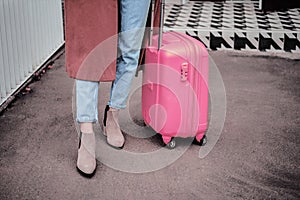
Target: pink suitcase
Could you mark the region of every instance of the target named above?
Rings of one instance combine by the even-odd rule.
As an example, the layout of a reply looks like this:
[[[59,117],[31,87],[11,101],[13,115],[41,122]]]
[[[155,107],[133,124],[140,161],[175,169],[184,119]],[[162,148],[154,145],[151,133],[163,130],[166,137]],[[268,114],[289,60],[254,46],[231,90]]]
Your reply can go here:
[[[160,36],[153,36],[153,44],[146,49],[145,61],[145,65],[143,73],[142,100],[142,112],[145,123],[153,128],[157,133],[161,134],[164,142],[170,148],[175,148],[175,142],[174,137],[180,137],[185,138],[190,137],[194,137],[198,143],[204,145],[206,142],[205,132],[207,128],[208,108],[208,53],[205,46],[199,41],[187,35],[175,32],[167,32],[162,34],[161,45],[157,45]]]

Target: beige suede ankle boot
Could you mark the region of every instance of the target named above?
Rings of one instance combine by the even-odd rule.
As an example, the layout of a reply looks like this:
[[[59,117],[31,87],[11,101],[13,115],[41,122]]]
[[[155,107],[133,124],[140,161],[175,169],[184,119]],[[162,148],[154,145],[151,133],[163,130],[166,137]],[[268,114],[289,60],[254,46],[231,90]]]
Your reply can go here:
[[[123,148],[125,140],[125,139],[120,129],[120,127],[118,121],[119,110],[110,108],[105,110],[104,125],[104,135],[108,136],[107,137],[107,143],[112,146],[118,148]]]
[[[77,165],[77,169],[84,175],[88,176],[92,176],[94,173],[96,168],[95,149],[95,137],[94,133],[80,133],[80,137],[78,153]]]

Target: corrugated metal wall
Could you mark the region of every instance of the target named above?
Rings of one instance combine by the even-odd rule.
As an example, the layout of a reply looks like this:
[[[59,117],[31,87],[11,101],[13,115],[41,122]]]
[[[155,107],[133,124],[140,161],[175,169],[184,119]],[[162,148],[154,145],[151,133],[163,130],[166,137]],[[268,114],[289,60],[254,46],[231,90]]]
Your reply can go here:
[[[8,97],[15,91],[46,61],[61,47],[64,42],[63,31],[62,8],[62,4],[61,0],[0,0],[0,98],[0,105],[5,102]]]

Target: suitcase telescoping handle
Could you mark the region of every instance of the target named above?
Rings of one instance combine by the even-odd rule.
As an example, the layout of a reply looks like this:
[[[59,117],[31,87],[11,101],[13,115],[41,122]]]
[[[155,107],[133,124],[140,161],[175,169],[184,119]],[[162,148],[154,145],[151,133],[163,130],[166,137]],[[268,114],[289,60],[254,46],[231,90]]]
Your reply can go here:
[[[160,21],[158,41],[158,50],[160,49],[162,44],[163,30],[164,18],[165,4],[165,0],[160,0],[161,5],[160,6]]]
[[[164,16],[165,4],[165,0],[152,0],[151,19],[151,25],[150,36],[149,45],[152,46],[154,30],[154,21],[156,16],[155,15],[155,2],[158,1],[159,1],[160,5],[160,9],[159,18],[160,18],[159,23],[158,40],[158,51],[161,48],[162,44],[163,25],[164,21]]]

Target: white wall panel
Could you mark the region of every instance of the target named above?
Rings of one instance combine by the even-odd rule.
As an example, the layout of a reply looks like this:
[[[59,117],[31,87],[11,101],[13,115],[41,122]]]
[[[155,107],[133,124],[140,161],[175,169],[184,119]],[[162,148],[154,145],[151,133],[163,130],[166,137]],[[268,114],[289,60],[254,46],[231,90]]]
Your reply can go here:
[[[11,95],[41,66],[61,47],[64,42],[63,31],[62,6],[62,0],[0,0],[0,105],[5,102],[7,98]]]

